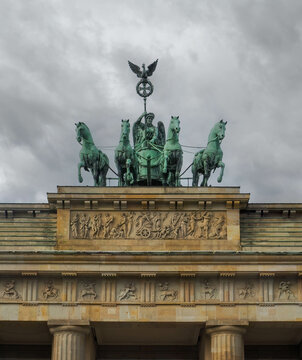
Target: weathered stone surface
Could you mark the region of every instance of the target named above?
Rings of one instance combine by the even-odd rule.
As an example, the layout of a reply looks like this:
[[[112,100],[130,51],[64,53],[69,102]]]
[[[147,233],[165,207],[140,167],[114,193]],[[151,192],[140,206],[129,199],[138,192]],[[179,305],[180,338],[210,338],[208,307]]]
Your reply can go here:
[[[85,355],[86,339],[89,333],[89,329],[80,326],[64,325],[60,326],[51,327],[50,331],[53,335],[52,356],[52,360],[79,360],[88,359]]]
[[[246,331],[245,329],[237,326],[229,326],[226,325],[222,326],[218,326],[207,329],[207,333],[211,336],[211,348],[212,360],[244,360],[244,348],[243,335]]]
[[[299,243],[302,204],[248,204],[249,195],[240,193],[238,188],[127,188],[127,192],[122,188],[60,187],[57,194],[48,194],[49,204],[2,204],[0,224],[0,338],[3,343],[13,343],[14,336],[21,343],[51,344],[49,329],[59,329],[56,342],[66,355],[77,358],[83,349],[94,358],[94,337],[99,344],[117,345],[134,344],[196,346],[200,335],[200,359],[210,360],[214,353],[222,359],[242,359],[242,338],[242,328],[246,329],[245,343],[298,344],[301,340],[302,320],[302,255]],[[70,352],[67,338],[82,344],[78,353],[76,349]],[[77,327],[91,330],[89,337],[76,331]],[[52,241],[48,245],[45,241],[51,228]],[[172,231],[164,237],[163,232],[169,225]],[[114,218],[106,228],[105,217]],[[12,237],[12,233],[22,235],[18,240]],[[196,228],[191,232],[193,222]]]

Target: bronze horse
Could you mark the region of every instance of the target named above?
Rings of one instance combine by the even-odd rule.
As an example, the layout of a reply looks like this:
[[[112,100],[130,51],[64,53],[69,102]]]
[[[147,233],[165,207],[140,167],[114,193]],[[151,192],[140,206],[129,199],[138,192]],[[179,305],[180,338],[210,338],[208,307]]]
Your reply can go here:
[[[193,179],[192,186],[198,186],[199,176],[200,173],[203,174],[203,178],[202,182],[200,186],[207,187],[208,185],[208,180],[210,176],[212,171],[214,172],[217,168],[221,168],[220,174],[217,180],[220,183],[223,177],[225,165],[222,161],[223,155],[220,145],[225,136],[225,127],[227,123],[221,120],[215,124],[210,133],[208,139],[207,147],[195,154],[192,166]]]

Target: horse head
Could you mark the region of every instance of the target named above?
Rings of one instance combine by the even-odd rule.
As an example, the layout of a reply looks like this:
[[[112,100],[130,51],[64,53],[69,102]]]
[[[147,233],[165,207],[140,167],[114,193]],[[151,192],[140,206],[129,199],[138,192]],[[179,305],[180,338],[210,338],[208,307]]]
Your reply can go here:
[[[76,127],[77,140],[80,144],[83,139],[87,141],[92,141],[92,137],[89,129],[87,125],[83,122],[77,122],[79,123],[75,123]]]
[[[220,142],[224,139],[225,135],[225,132],[227,121],[224,122],[222,119],[220,121],[216,123],[213,129],[214,130],[213,134]]]
[[[126,120],[122,119],[121,122],[121,140],[128,140],[130,131],[130,126],[129,119]]]
[[[173,131],[174,133],[178,134],[180,131],[180,123],[179,116],[171,116],[171,119],[169,129]]]

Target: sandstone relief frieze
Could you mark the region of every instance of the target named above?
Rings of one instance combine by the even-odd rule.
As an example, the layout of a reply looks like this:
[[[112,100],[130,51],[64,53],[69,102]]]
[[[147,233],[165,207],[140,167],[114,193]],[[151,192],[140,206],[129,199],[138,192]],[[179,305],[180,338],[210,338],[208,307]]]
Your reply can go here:
[[[175,289],[170,287],[168,282],[163,282],[165,283],[160,283],[158,284],[159,292],[159,299],[162,301],[173,301],[177,300],[178,294],[178,290]]]
[[[89,211],[75,212],[71,212],[70,229],[71,239],[138,239],[136,238],[150,239],[227,239],[227,234],[226,217],[225,212],[213,211],[176,212],[162,211],[128,212],[109,211],[107,212],[93,212]]]
[[[296,297],[292,288],[293,286],[292,282],[288,281],[280,281],[278,288],[278,300],[296,300]]]
[[[240,301],[241,300],[249,300],[254,299],[256,295],[256,291],[254,283],[250,281],[247,281],[243,286],[239,288],[238,293]]]
[[[8,280],[3,283],[4,288],[0,293],[2,299],[16,300],[21,299],[21,296],[15,287],[15,280]]]
[[[258,305],[285,303],[302,303],[302,295],[298,290],[298,280],[292,277],[286,278],[270,278],[270,286],[273,296],[266,296],[268,289],[261,278],[254,277],[250,278],[233,276],[229,278],[219,279],[211,275],[207,277],[198,277],[188,280],[184,285],[184,280],[177,276],[149,278],[121,277],[111,279],[95,277],[83,278],[73,278],[66,283],[66,279],[38,277],[35,280],[38,286],[36,302],[47,303],[55,302],[60,303],[93,303],[100,304],[104,303],[123,304],[132,303],[176,304],[183,301],[187,293],[195,294],[191,302],[203,304],[209,303],[214,304],[260,304]],[[30,282],[22,281],[22,278],[0,280],[0,303],[13,301],[23,303],[32,302],[33,298],[23,295],[30,292],[30,287],[35,285]]]
[[[134,301],[138,300],[137,293],[137,289],[134,283],[135,282],[130,282],[126,284],[125,285],[120,291],[118,296],[118,300],[123,301],[127,300],[130,301]]]
[[[217,297],[217,293],[218,293],[216,285],[215,285],[210,281],[207,279],[206,279],[201,282],[202,289],[201,287],[201,298],[204,300],[215,300]]]
[[[91,301],[96,299],[97,297],[96,288],[95,290],[96,283],[90,282],[82,282],[82,288],[80,292],[80,299],[84,301]]]
[[[56,300],[58,297],[59,293],[59,289],[55,287],[53,282],[54,281],[50,280],[45,283],[45,286],[42,292],[42,296],[44,300]]]

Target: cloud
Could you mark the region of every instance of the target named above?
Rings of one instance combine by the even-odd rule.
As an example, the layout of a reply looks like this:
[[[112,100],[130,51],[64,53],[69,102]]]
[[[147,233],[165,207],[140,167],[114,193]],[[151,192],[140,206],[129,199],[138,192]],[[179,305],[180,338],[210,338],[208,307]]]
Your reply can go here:
[[[167,128],[170,115],[179,115],[181,120],[181,143],[187,145],[205,146],[210,129],[222,117],[228,121],[226,136],[222,144],[226,166],[225,175],[222,185],[241,185],[243,191],[252,193],[252,201],[295,202],[302,200],[301,176],[302,128],[300,124],[301,82],[301,40],[302,28],[301,15],[302,5],[300,1],[269,0],[265,1],[250,0],[180,1],[66,1],[3,0],[0,4],[0,18],[3,30],[0,39],[0,117],[1,121],[0,144],[0,202],[31,201],[46,201],[46,192],[56,191],[56,185],[77,185],[77,164],[80,147],[75,138],[75,122],[84,120],[90,128],[97,145],[105,148],[114,169],[113,151],[105,147],[118,145],[120,120],[127,117],[133,123],[143,110],[142,102],[135,93],[136,78],[127,66],[127,59],[139,64],[150,63],[159,57],[158,67],[152,78],[155,90],[148,102],[148,109],[156,114],[156,119],[164,121]],[[194,155],[186,151],[183,170],[191,163]],[[85,184],[92,184],[91,174],[85,174]],[[215,175],[211,180],[211,185],[217,185]]]

